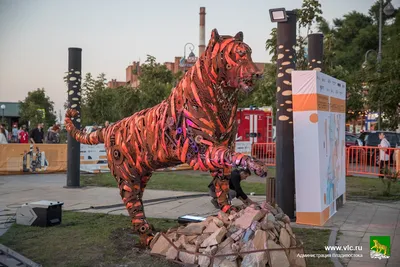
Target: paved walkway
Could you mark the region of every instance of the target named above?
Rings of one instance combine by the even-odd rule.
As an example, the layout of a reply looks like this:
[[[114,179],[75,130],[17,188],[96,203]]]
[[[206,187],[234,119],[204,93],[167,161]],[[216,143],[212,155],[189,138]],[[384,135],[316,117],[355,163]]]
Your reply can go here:
[[[355,254],[361,254],[364,256],[357,258],[343,258],[343,265],[350,267],[367,267],[372,266],[377,267],[384,266],[391,267],[400,266],[400,202],[386,203],[366,203],[349,201],[323,226],[339,230],[338,237],[336,241],[336,245],[362,246],[362,251],[354,251]],[[391,256],[388,260],[371,259],[369,254],[370,252],[370,236],[382,236],[390,236],[391,244]],[[340,253],[344,254],[353,253],[348,251],[341,251]]]
[[[386,266],[391,267],[400,266],[400,203],[367,203],[348,201],[326,224],[324,228],[336,229],[340,232],[335,245],[362,246],[363,250],[355,253],[363,253],[363,258],[346,258],[343,265],[348,267],[361,266]],[[85,187],[77,189],[67,189],[63,187],[66,182],[66,174],[55,174],[53,175],[34,175],[0,176],[0,215],[11,214],[23,203],[41,200],[54,200],[64,202],[63,210],[70,210],[128,215],[122,204],[118,188]],[[208,216],[219,212],[210,204],[210,199],[206,194],[190,192],[155,190],[147,189],[144,194],[145,210],[147,216],[152,217],[176,219],[180,216],[189,214],[203,216]],[[387,260],[369,259],[369,239],[370,235],[389,235],[391,239],[391,257]],[[252,199],[260,202],[266,199],[262,196],[253,196]],[[240,200],[234,203],[241,204]]]
[[[0,176],[0,211],[7,213],[14,211],[19,206],[24,203],[41,200],[52,200],[64,202],[63,210],[70,210],[116,214],[128,214],[122,203],[118,188],[92,187],[85,187],[77,189],[70,189],[64,188],[66,181],[66,174],[55,174],[53,175],[28,175]],[[146,189],[143,197],[145,204],[145,212],[147,217],[176,219],[180,216],[190,214],[190,215],[207,216],[214,214],[218,211],[214,208],[210,202],[210,198],[207,193],[157,190]],[[251,196],[254,201],[263,201],[265,196]],[[235,199],[236,205],[242,202]]]

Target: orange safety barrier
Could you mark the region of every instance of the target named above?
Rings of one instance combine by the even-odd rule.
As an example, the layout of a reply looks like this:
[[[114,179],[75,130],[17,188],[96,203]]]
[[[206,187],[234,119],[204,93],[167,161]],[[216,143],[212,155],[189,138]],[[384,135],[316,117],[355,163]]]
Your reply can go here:
[[[252,151],[251,155],[256,158],[264,162],[269,166],[276,166],[276,148],[275,143],[256,143],[252,144]]]
[[[28,144],[0,144],[0,175],[10,174],[33,173],[44,173],[65,172],[67,168],[67,144],[34,144],[36,145]]]
[[[377,147],[353,146],[346,149],[346,176],[356,175],[379,176],[387,175],[390,173],[394,176],[397,172],[400,176],[400,148],[388,148],[384,150]],[[252,156],[267,163],[268,166],[276,166],[276,152],[275,143],[254,143],[252,146]],[[380,153],[387,153],[386,159],[390,159],[387,161],[380,161]]]
[[[0,144],[0,175],[9,175],[20,174],[39,173],[43,174],[61,172],[67,172],[67,144],[17,144],[11,143],[9,144]],[[89,172],[91,163],[95,165],[100,161],[106,158],[105,151],[101,152],[97,151],[94,145],[92,149],[88,149],[81,145],[81,172]],[[188,170],[192,169],[188,164],[182,164],[174,167],[156,170],[159,171],[171,171]],[[107,164],[105,164],[99,167],[103,171],[109,171]],[[100,170],[93,169],[92,173],[99,173]],[[88,156],[91,156],[92,160],[88,160]]]
[[[346,175],[354,175],[379,176],[391,176],[395,178],[396,174],[399,179],[400,171],[400,148],[382,148],[378,147],[358,146],[352,146],[347,148]]]

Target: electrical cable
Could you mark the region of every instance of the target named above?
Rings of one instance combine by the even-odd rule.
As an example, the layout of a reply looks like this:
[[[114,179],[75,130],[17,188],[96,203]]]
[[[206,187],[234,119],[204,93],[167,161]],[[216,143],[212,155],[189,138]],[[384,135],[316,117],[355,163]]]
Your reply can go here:
[[[16,214],[18,210],[21,206],[22,204],[13,203],[11,204],[6,205],[6,208],[9,208],[1,212],[5,211],[10,212],[12,210],[7,210],[10,209],[15,209],[15,212],[11,213],[4,214],[0,214],[0,216],[9,216],[6,220],[0,221],[0,229],[6,229],[10,228],[6,225],[9,224],[11,224],[16,222]]]
[[[181,199],[192,198],[207,196],[209,195],[204,193],[202,194],[195,194],[179,196],[167,197],[154,199],[146,200],[143,201],[143,204],[147,204],[157,202],[161,202],[161,201],[165,202],[170,201]],[[77,209],[73,209],[68,211],[80,211],[94,209],[101,209],[118,208],[117,210],[122,209],[122,208],[125,209],[125,207],[122,203],[120,204],[116,204],[100,206],[91,206],[87,208]]]

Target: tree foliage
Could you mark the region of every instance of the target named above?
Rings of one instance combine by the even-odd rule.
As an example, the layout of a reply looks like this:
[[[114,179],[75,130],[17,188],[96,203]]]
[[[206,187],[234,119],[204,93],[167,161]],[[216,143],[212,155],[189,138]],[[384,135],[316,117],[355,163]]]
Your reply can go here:
[[[345,81],[347,85],[347,120],[356,119],[367,111],[377,111],[380,106],[383,113],[383,125],[389,129],[395,129],[400,122],[400,45],[400,13],[397,9],[392,16],[382,15],[384,23],[382,45],[382,64],[378,67],[376,60],[378,44],[378,33],[379,1],[375,2],[371,7],[368,14],[352,11],[340,18],[336,18],[330,23],[322,17],[322,6],[318,0],[304,0],[301,9],[296,10],[298,27],[295,62],[297,69],[307,69],[307,62],[305,49],[307,45],[307,35],[315,30],[324,34],[324,45],[323,72],[338,79]],[[138,89],[126,86],[114,89],[107,88],[105,74],[100,74],[95,80],[89,72],[85,77],[82,87],[82,120],[84,125],[95,123],[102,123],[106,120],[114,121],[130,115],[137,111],[156,105],[168,96],[178,80],[182,77],[183,73],[174,74],[163,65],[158,63],[155,57],[148,55],[146,62],[142,66]],[[265,65],[263,78],[256,83],[253,91],[248,95],[239,95],[239,107],[258,106],[275,106],[276,96],[276,89],[277,29],[273,28],[265,44],[266,49],[272,57],[271,64]],[[367,50],[369,51],[366,68],[362,68]]]
[[[28,92],[27,96],[24,100],[19,102],[20,106],[20,117],[21,115],[20,121],[24,123],[30,122],[30,128],[34,128],[39,123],[44,123],[46,128],[54,124],[56,120],[56,115],[54,109],[54,102],[50,100],[50,99],[46,94],[44,88],[39,88],[35,90]],[[42,113],[44,109],[44,114]]]
[[[248,107],[251,105],[259,107],[266,106],[275,106],[275,97],[276,79],[275,81],[276,73],[276,66],[270,63],[266,63],[264,69],[263,78],[257,81],[252,92],[248,94],[243,94],[243,93],[239,95],[239,107],[243,108]]]
[[[382,51],[382,63],[378,66],[375,60],[369,61],[363,72],[363,78],[368,89],[368,94],[366,99],[366,103],[369,108],[373,110],[378,110],[380,106],[383,116],[383,121],[382,126],[392,130],[396,129],[400,123],[400,45],[400,12],[396,12],[396,16],[392,24],[386,26],[384,30],[384,35]]]
[[[239,107],[247,107],[251,105],[260,107],[261,106],[272,106],[275,111],[276,107],[276,76],[277,72],[276,70],[277,48],[277,28],[273,28],[270,34],[270,38],[265,42],[265,47],[269,54],[272,55],[271,64],[266,64],[265,66],[263,78],[257,82],[253,91],[247,99],[242,95],[239,99]],[[302,9],[296,10],[297,18],[299,22],[299,34],[301,29],[306,29],[308,33],[311,31],[311,27],[314,22],[318,22],[322,19],[321,15],[322,13],[321,6],[317,0],[304,0]],[[298,34],[296,46],[296,69],[306,69],[307,63],[304,47],[307,45],[306,38]]]
[[[133,88],[128,85],[116,88],[107,88],[107,80],[104,73],[99,74],[95,79],[90,72],[86,74],[81,86],[82,94],[81,108],[82,120],[82,126],[97,124],[102,125],[106,121],[116,122],[121,119],[129,116],[136,112],[153,106],[159,103],[163,100],[168,97],[176,81],[182,76],[181,72],[174,74],[163,65],[157,62],[155,57],[148,55],[146,62],[141,67],[141,74],[138,79],[140,83],[138,88]]]
[[[368,14],[352,11],[339,18],[334,19],[332,25],[322,17],[322,8],[317,0],[303,0],[302,8],[297,10],[298,26],[298,31],[296,55],[296,69],[305,69],[307,64],[303,48],[307,45],[307,38],[300,35],[303,28],[307,33],[311,33],[313,24],[317,24],[317,30],[324,34],[324,73],[347,82],[347,120],[357,119],[368,111],[378,111],[379,106],[383,113],[383,126],[389,129],[396,129],[400,121],[400,90],[399,86],[400,68],[400,48],[399,44],[400,38],[400,19],[398,9],[390,16],[383,14],[382,17],[384,25],[383,29],[382,50],[383,57],[381,67],[377,66],[377,61],[372,59],[377,56],[378,43],[379,1],[375,2],[371,7]],[[266,42],[266,49],[272,56],[272,62],[276,63],[276,27],[271,32],[270,37]],[[367,60],[370,64],[364,70],[362,67],[367,51],[370,51]],[[266,90],[274,90],[273,87],[262,91],[267,95],[273,95],[273,93]],[[273,76],[263,78],[270,81]],[[270,75],[275,74],[270,71]]]
[[[139,104],[142,109],[147,108],[155,105],[159,103],[167,97],[170,93],[174,85],[175,78],[172,72],[164,65],[156,62],[155,56],[147,55],[147,59],[141,68],[142,73],[139,77],[140,84],[138,90],[138,97],[140,101]]]

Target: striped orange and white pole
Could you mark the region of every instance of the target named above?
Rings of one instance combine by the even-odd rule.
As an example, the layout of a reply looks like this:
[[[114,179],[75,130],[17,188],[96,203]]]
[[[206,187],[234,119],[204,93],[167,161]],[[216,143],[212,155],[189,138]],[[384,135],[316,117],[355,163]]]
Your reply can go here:
[[[301,224],[316,225],[323,225],[336,211],[336,200],[345,193],[345,161],[346,157],[345,146],[345,133],[346,83],[318,71],[296,71],[292,72],[293,90],[294,145],[295,149],[296,191],[296,222]]]

